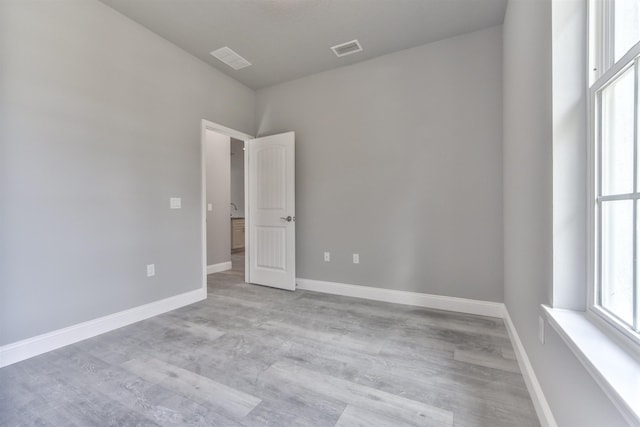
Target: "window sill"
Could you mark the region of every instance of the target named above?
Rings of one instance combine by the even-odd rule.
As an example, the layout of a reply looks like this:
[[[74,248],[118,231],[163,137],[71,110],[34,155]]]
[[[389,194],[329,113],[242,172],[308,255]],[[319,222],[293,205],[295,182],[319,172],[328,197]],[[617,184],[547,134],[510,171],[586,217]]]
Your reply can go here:
[[[600,386],[631,425],[640,425],[640,363],[624,348],[594,324],[585,312],[557,309],[542,305],[549,323],[564,341],[590,374]]]

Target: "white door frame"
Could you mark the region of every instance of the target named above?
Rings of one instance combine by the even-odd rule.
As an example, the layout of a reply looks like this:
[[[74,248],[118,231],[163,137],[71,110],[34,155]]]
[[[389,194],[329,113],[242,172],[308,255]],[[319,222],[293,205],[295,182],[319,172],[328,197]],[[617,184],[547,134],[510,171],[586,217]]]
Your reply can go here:
[[[201,125],[201,150],[200,154],[201,160],[201,227],[202,231],[201,236],[203,279],[202,286],[206,293],[207,285],[207,251],[206,220],[207,210],[206,187],[206,131],[209,130],[240,140],[244,141],[244,160],[245,164],[244,173],[245,177],[244,182],[245,212],[245,231],[249,226],[250,222],[248,194],[248,160],[249,153],[247,141],[256,138],[253,136],[207,120],[202,118]],[[249,273],[249,233],[245,233],[245,282],[250,282]]]

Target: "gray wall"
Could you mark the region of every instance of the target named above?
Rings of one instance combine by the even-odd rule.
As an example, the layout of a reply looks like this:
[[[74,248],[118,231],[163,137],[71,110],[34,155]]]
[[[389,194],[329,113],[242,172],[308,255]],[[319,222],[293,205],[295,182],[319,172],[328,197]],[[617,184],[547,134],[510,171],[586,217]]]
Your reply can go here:
[[[57,1],[4,0],[0,2],[0,266],[0,341],[2,345],[201,287],[200,120],[204,118],[250,133],[254,125],[254,92],[227,77],[95,0]],[[169,197],[182,197],[182,210],[169,210]],[[145,264],[156,263],[156,278],[147,278]]]
[[[231,138],[231,173],[231,202],[235,203],[238,209],[236,212],[232,207],[231,210],[231,214],[235,217],[244,217],[245,214],[244,209],[244,153],[243,148],[245,142]]]
[[[350,66],[322,73],[259,91],[257,99],[258,133],[264,135],[292,130],[296,132],[296,167],[297,263],[298,277],[492,301],[503,301],[502,264],[502,41],[501,26],[484,30],[395,53]],[[360,265],[352,264],[350,255],[355,252],[360,254]],[[331,263],[323,262],[323,251],[331,251]]]
[[[208,130],[205,137],[206,145],[206,193],[207,203],[212,205],[212,211],[207,211],[206,233],[207,237],[207,266],[231,261],[230,220],[230,137]]]
[[[504,143],[503,157],[504,175],[504,263],[505,303],[559,425],[563,427],[577,426],[623,426],[625,422],[605,395],[554,331],[547,324],[545,345],[540,344],[537,338],[538,317],[541,313],[540,304],[552,302],[551,287],[553,275],[552,165],[553,136],[558,134],[553,125],[552,105],[560,105],[552,102],[552,6],[550,0],[510,0],[507,10],[504,25]]]

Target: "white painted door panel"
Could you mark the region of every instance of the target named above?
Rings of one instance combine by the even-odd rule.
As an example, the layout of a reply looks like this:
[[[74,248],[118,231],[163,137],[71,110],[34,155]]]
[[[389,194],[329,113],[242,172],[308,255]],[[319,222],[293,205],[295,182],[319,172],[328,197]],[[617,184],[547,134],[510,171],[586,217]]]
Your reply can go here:
[[[289,290],[295,290],[295,142],[294,132],[287,133],[259,138],[249,141],[249,207],[250,214],[249,233],[249,282]]]

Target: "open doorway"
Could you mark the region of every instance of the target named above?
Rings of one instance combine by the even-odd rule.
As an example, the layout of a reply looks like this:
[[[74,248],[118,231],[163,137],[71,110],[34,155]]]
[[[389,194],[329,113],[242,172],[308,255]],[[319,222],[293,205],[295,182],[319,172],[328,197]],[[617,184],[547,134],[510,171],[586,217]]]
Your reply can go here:
[[[238,254],[235,265],[236,271],[241,274],[244,266],[243,282],[295,291],[295,133],[289,132],[257,138],[203,119],[201,136],[202,204],[202,246],[203,288],[207,288],[207,275],[229,271],[233,274],[234,264],[231,252]],[[243,156],[244,181],[234,183],[244,188],[244,202],[241,209],[238,202],[231,200],[231,158],[235,156]],[[232,139],[240,141],[235,144],[232,157]],[[243,147],[242,154],[239,149],[241,143]],[[244,237],[244,249],[241,241]]]
[[[202,126],[202,175],[203,233],[202,240],[203,252],[204,278],[203,286],[206,286],[208,275],[224,272],[245,283],[248,258],[244,255],[249,243],[245,231],[248,221],[245,215],[246,198],[245,161],[246,163],[245,144],[251,136],[203,119]]]
[[[245,259],[246,222],[245,213],[245,191],[244,178],[245,170],[244,141],[232,138],[230,140],[230,243],[232,270],[234,273],[241,274],[244,279]]]

